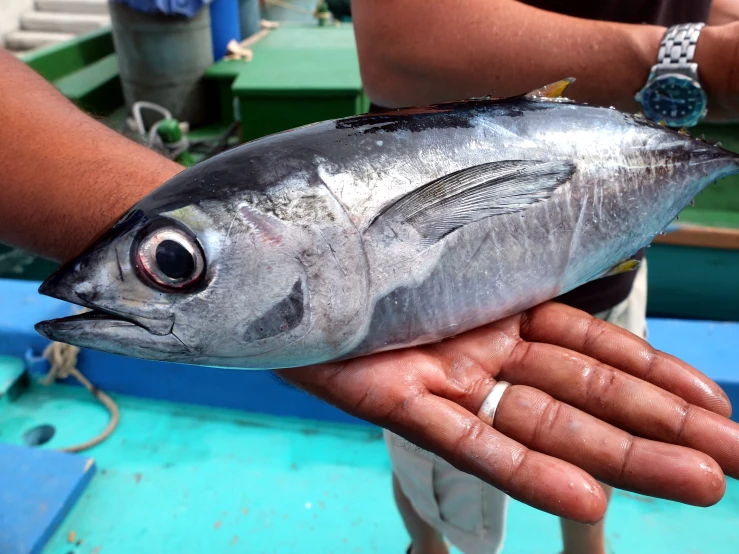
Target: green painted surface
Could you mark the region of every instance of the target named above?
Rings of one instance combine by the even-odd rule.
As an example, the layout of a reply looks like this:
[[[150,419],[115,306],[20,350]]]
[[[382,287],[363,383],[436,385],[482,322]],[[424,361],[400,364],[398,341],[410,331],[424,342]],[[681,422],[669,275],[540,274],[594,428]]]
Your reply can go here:
[[[31,67],[47,80],[52,82],[73,72],[77,71],[107,55],[115,52],[110,27],[107,27],[79,36],[71,40],[34,51],[28,54],[20,56],[21,60]]]
[[[648,262],[648,311],[650,316],[739,321],[739,250],[723,250],[656,244],[649,247],[646,254]]]
[[[205,74],[205,77],[211,79],[218,79],[228,81],[233,81],[250,62],[248,62],[241,60],[222,60],[215,63],[208,68]]]
[[[361,97],[313,97],[305,96],[300,99],[299,104],[291,100],[287,102],[271,96],[251,96],[247,99],[240,98],[241,137],[244,142],[257,139],[261,137],[319,121],[349,116],[359,113],[357,106],[361,104]]]
[[[699,210],[710,210],[718,212],[717,217],[711,224],[715,226],[723,226],[724,217],[721,213],[730,212],[739,213],[739,174],[715,182],[696,197],[694,208],[687,208],[684,213],[687,221],[693,221],[691,212]],[[718,141],[726,148],[735,152],[739,152],[739,125],[733,124],[706,124],[695,127],[691,132],[695,136],[704,135],[706,139],[713,142]],[[738,226],[735,222],[731,227]]]
[[[252,94],[262,95],[266,93],[291,96],[295,94],[317,93],[330,95],[355,94],[362,91],[362,86],[353,28],[347,25],[339,28],[287,27],[276,30],[254,46],[254,58],[240,72],[234,86],[235,91],[241,96]]]
[[[288,25],[272,32],[253,47],[254,57],[251,62],[225,61],[214,64],[206,75],[220,83],[222,118],[231,117],[233,100],[237,97],[243,142],[314,122],[353,115],[366,111],[368,103],[363,91],[352,25],[320,28],[314,25]]]
[[[79,107],[90,113],[99,114],[109,114],[124,104],[124,100],[122,91],[117,58],[116,54],[110,54],[86,66],[55,81],[54,84],[58,90]]]
[[[0,401],[11,400],[15,400],[24,388],[28,385],[28,381],[24,363],[22,359],[13,357],[0,355]]]
[[[735,211],[731,211],[719,209],[706,209],[697,207],[687,209],[682,212],[679,219],[681,223],[687,223],[709,227],[722,228],[731,228],[735,229],[739,228],[739,210]],[[726,193],[727,201],[732,196]]]
[[[36,257],[25,252],[0,243],[0,278],[22,279],[29,280],[43,280],[55,270],[58,264]]]
[[[316,423],[117,397],[121,412],[121,425],[107,441],[86,453],[95,458],[99,470],[88,489],[51,540],[44,554],[129,554],[136,551],[149,554],[246,552],[253,553],[404,553],[408,539],[391,497],[389,459],[378,431],[370,428]],[[724,500],[705,510],[617,491],[609,513],[607,531],[612,552],[666,554],[735,554],[739,548],[739,483],[730,479]],[[58,432],[46,447],[56,448],[90,438],[105,425],[106,413],[86,392],[75,387],[35,385],[17,401],[2,407],[0,418],[0,441],[18,444],[24,430],[39,424],[54,424]],[[510,505],[505,554],[552,554],[561,551],[558,519],[515,502]],[[71,531],[83,542],[78,546],[67,543]]]

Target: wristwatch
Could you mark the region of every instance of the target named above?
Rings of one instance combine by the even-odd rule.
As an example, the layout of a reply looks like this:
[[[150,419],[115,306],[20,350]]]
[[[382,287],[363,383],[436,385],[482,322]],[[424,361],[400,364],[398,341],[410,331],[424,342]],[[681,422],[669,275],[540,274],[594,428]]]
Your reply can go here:
[[[653,66],[648,80],[644,87],[635,95],[635,99],[641,104],[647,117],[656,121],[664,121],[669,127],[692,127],[705,117],[707,110],[707,98],[698,78],[698,66],[693,61],[696,45],[704,23],[690,23],[672,26],[666,32],[660,46],[657,64]]]

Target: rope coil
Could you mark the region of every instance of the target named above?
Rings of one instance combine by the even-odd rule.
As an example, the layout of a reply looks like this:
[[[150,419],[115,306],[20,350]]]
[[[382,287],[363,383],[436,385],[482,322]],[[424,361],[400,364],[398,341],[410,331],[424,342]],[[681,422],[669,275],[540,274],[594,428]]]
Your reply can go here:
[[[79,382],[108,410],[110,417],[108,424],[98,436],[90,440],[80,444],[60,449],[65,452],[81,452],[99,444],[109,437],[116,428],[120,419],[119,409],[114,401],[105,393],[92,384],[76,367],[79,352],[79,348],[65,343],[53,342],[44,350],[43,357],[47,358],[50,364],[49,373],[39,381],[45,385],[51,385],[58,379],[73,377]]]
[[[260,25],[260,31],[239,42],[233,39],[228,43],[227,48],[228,54],[223,58],[226,60],[242,60],[248,62],[252,61],[253,55],[252,46],[264,38],[273,30],[279,28],[279,23],[265,20],[261,20]]]

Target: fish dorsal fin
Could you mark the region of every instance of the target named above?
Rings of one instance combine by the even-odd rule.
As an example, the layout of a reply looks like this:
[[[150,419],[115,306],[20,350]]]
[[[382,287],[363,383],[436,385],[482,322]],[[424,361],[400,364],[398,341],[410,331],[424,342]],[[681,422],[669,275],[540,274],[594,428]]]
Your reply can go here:
[[[562,96],[567,87],[575,81],[575,78],[567,78],[534,90],[522,95],[514,96],[513,98],[519,98],[531,100],[541,100],[559,102],[573,102],[569,99]],[[495,96],[491,94],[485,96],[468,98],[467,101],[488,101],[499,102],[507,100],[507,98]]]
[[[575,78],[567,78],[556,82],[552,83],[523,95],[524,98],[531,99],[544,99],[551,100],[566,101],[567,99],[562,96],[567,87],[575,81]]]
[[[558,187],[570,178],[576,169],[574,163],[565,161],[506,160],[478,165],[451,173],[420,187],[397,200],[382,210],[371,222],[365,232],[378,232],[387,237],[399,237],[404,235],[398,231],[405,226],[410,226],[418,232],[422,246],[428,247],[463,226],[485,218],[522,211],[534,204],[550,197]]]

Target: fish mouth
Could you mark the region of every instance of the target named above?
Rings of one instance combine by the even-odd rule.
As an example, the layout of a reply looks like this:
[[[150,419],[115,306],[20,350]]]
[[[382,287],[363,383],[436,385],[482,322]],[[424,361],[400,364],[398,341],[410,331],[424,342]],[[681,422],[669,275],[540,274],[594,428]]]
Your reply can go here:
[[[125,317],[99,308],[74,315],[65,317],[42,321],[35,325],[35,329],[43,336],[51,340],[61,340],[75,331],[104,325],[109,328],[133,327],[138,328],[154,336],[164,336],[172,333],[173,325],[173,318],[163,319]]]
[[[85,322],[95,322],[99,324],[105,322],[119,326],[131,325],[139,327],[154,335],[161,336],[171,334],[174,326],[174,315],[170,314],[164,317],[150,317],[126,314],[119,311],[101,306],[90,300],[81,292],[77,291],[74,287],[60,286],[53,276],[40,286],[38,291],[40,294],[75,304],[90,311],[66,317],[41,322],[36,325],[36,330],[46,337],[42,329],[53,333],[53,329],[60,326],[68,328],[72,325],[79,325]]]
[[[165,360],[191,354],[191,349],[174,334],[175,314],[163,314],[159,317],[153,317],[129,314],[116,309],[100,305],[88,299],[87,295],[61,276],[52,276],[39,287],[40,294],[75,304],[86,311],[71,316],[41,321],[35,325],[36,332],[50,340],[128,356]]]
[[[42,321],[35,325],[36,331],[45,338],[53,341],[129,357],[172,362],[187,362],[195,353],[189,346],[179,339],[173,331],[173,325],[171,320],[144,320],[140,318],[126,317],[99,309],[65,317]]]

